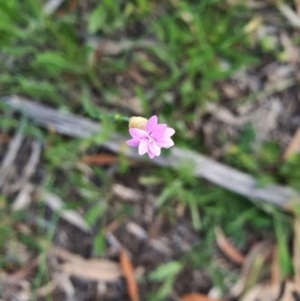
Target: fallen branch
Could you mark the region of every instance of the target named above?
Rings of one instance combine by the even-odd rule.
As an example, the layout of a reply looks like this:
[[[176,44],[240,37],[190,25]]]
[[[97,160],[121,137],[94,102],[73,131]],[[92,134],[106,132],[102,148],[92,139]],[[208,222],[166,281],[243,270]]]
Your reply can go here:
[[[296,28],[300,28],[300,19],[296,12],[293,11],[289,6],[284,3],[280,1],[277,1],[277,7],[282,14],[287,20],[290,24]]]
[[[135,150],[126,146],[125,142],[126,138],[116,133],[103,143],[105,147],[114,152],[123,154],[129,158],[141,161],[146,161],[159,166],[171,167],[177,169],[191,162],[194,167],[193,172],[194,176],[203,178],[215,184],[246,197],[255,202],[262,201],[278,206],[284,209],[289,209],[292,203],[298,200],[299,194],[290,188],[277,185],[271,185],[264,187],[260,187],[256,180],[252,176],[215,161],[207,157],[197,153],[176,147],[171,148],[169,155],[160,157],[150,161],[144,157],[139,156]],[[21,112],[37,124],[67,136],[83,138],[96,134],[102,131],[101,125],[98,123],[74,114],[64,113],[38,103],[15,96],[3,98],[2,100],[6,105],[15,111]]]
[[[43,9],[45,14],[50,15],[54,13],[64,1],[65,0],[50,0],[45,4]]]

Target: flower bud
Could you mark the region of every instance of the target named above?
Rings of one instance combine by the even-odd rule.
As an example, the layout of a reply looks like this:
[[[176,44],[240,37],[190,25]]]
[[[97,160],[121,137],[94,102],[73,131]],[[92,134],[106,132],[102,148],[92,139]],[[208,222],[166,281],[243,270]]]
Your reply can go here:
[[[147,122],[149,120],[143,117],[138,116],[134,116],[130,118],[129,123],[129,128],[136,128],[144,130]]]

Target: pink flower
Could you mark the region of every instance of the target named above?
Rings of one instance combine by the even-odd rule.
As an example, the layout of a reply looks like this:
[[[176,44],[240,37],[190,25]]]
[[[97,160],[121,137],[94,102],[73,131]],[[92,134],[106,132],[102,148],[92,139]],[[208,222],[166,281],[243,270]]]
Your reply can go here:
[[[168,127],[167,124],[158,124],[158,119],[156,115],[153,115],[147,122],[144,129],[138,128],[130,128],[129,132],[133,139],[128,140],[127,143],[130,146],[134,147],[138,147],[139,155],[143,155],[147,153],[152,160],[155,156],[159,156],[161,152],[161,148],[169,148],[175,144],[171,138],[171,137],[176,131],[172,128]]]

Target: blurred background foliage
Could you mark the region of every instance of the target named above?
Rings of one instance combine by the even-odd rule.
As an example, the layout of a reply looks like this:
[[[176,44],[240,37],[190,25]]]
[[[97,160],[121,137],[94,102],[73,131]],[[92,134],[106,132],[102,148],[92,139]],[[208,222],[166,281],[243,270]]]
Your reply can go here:
[[[178,223],[173,211],[179,204],[188,209],[184,217],[190,221],[193,229],[201,236],[188,254],[169,263],[164,263],[148,275],[150,281],[162,283],[161,289],[155,297],[151,292],[151,300],[164,300],[169,293],[175,280],[183,265],[206,267],[214,245],[214,227],[219,226],[241,248],[246,248],[254,235],[257,240],[271,237],[279,243],[278,253],[281,268],[287,276],[293,274],[288,245],[292,230],[290,217],[274,208],[252,202],[222,189],[193,178],[190,165],[184,166],[178,171],[162,168],[151,168],[147,166],[132,166],[127,159],[120,157],[116,170],[91,165],[88,172],[78,164],[83,154],[96,152],[103,141],[116,129],[127,136],[127,125],[110,123],[105,117],[116,113],[127,116],[134,114],[148,116],[154,113],[177,130],[175,140],[178,146],[211,155],[211,149],[205,142],[202,124],[211,116],[207,108],[211,104],[224,106],[235,111],[240,104],[257,102],[251,91],[247,91],[235,102],[227,99],[219,87],[239,71],[257,72],[265,60],[282,60],[282,49],[276,47],[266,37],[254,42],[251,29],[257,17],[243,1],[224,1],[220,0],[182,1],[177,0],[155,1],[138,0],[122,1],[65,1],[54,13],[45,11],[46,2],[36,0],[18,1],[0,1],[0,97],[16,94],[50,105],[60,110],[76,113],[102,122],[104,133],[86,140],[70,140],[40,129],[26,120],[25,131],[27,136],[42,141],[45,146],[41,164],[43,172],[41,185],[67,201],[66,208],[79,210],[89,225],[93,226],[92,249],[94,255],[105,254],[104,216],[112,205],[110,186],[117,180],[128,177],[145,191],[153,191],[157,194],[156,204],[158,212],[172,225]],[[213,132],[211,137],[215,142],[216,150],[229,142],[229,146],[216,158],[227,164],[254,175],[261,185],[280,183],[299,189],[299,156],[295,155],[282,163],[282,145],[271,136],[257,146],[257,132],[251,123],[234,130],[234,137],[222,130]],[[39,205],[37,211],[42,216],[35,220],[37,228],[28,227],[26,231],[20,232],[16,226],[21,223],[30,224],[32,215],[29,211],[13,215],[8,203],[8,198],[4,193],[0,198],[0,248],[1,252],[0,269],[6,269],[21,264],[11,253],[8,242],[21,241],[23,246],[42,252],[52,241],[58,216],[51,216],[49,228],[41,222],[47,213],[43,205]],[[113,204],[113,218],[121,222],[134,215],[134,204]],[[2,107],[0,121],[1,129],[8,134],[19,126],[8,109]],[[220,275],[228,273],[212,262],[209,271],[215,285],[225,288]]]

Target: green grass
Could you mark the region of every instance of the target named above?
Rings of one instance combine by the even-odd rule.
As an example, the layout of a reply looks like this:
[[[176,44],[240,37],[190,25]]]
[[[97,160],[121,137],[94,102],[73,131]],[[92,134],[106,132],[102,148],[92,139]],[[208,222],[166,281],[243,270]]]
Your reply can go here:
[[[109,188],[114,179],[107,176],[106,172],[92,166],[88,174],[78,166],[80,158],[102,142],[116,129],[126,134],[127,130],[123,122],[112,124],[107,116],[114,116],[118,113],[125,117],[135,113],[135,107],[127,107],[124,95],[136,96],[145,116],[155,113],[176,128],[176,144],[197,151],[205,149],[197,131],[191,130],[191,124],[205,112],[205,105],[210,102],[218,102],[222,100],[216,85],[237,71],[258,62],[244,29],[249,19],[249,11],[244,6],[230,6],[224,1],[211,0],[195,1],[116,1],[104,0],[99,3],[93,0],[89,9],[71,10],[67,0],[59,12],[49,16],[44,14],[39,0],[18,1],[0,1],[0,96],[18,94],[63,110],[102,120],[104,135],[82,140],[69,140],[39,129],[27,121],[26,131],[27,135],[43,141],[44,147],[42,166],[45,175],[42,185],[45,189],[54,192],[67,202],[66,207],[80,209],[89,225],[99,227],[93,242],[93,255],[105,254],[104,223],[102,219],[110,206],[111,196]],[[164,300],[171,290],[177,274],[185,264],[205,268],[214,247],[214,227],[219,226],[241,249],[247,245],[249,233],[259,233],[263,227],[262,239],[269,235],[277,240],[279,248],[278,256],[283,276],[289,276],[293,273],[286,245],[291,236],[290,216],[280,216],[278,209],[255,205],[241,197],[192,177],[192,167],[188,164],[177,171],[161,168],[151,169],[138,180],[139,184],[159,192],[156,205],[163,218],[173,223],[174,206],[181,203],[186,207],[192,228],[202,234],[201,243],[179,259],[161,266],[145,277],[154,282],[161,282],[161,287],[154,300]],[[246,126],[222,160],[230,165],[253,174],[264,185],[271,182],[281,182],[299,189],[300,174],[295,167],[299,165],[299,156],[295,156],[278,168],[281,152],[276,141],[268,141],[257,150],[252,147],[256,135],[252,127]],[[44,228],[23,236],[13,229],[20,217],[27,224],[28,217],[25,211],[19,217],[12,213],[5,195],[0,197],[1,212],[0,238],[0,254],[4,253],[4,247],[7,240],[20,239],[29,248],[35,248],[36,253],[43,252],[44,246],[51,243],[53,228],[44,239]],[[103,55],[95,50],[88,41],[92,37],[97,37],[100,41],[128,39],[134,42],[132,47],[115,55]],[[18,123],[5,108],[1,108],[0,123],[1,129],[9,133],[19,127]],[[133,205],[117,209],[115,218],[120,219],[133,213]],[[217,266],[211,268],[210,272],[214,283],[221,286],[222,273]],[[118,177],[130,175],[131,170],[125,158],[117,173]],[[45,279],[45,273],[42,267],[35,281],[37,288]],[[9,262],[4,256],[0,261],[0,268],[5,268]],[[139,48],[138,43],[145,40],[153,41],[148,45]],[[133,71],[143,80],[139,81],[132,76]],[[56,217],[51,222],[56,225]],[[43,206],[38,212],[43,213]]]

